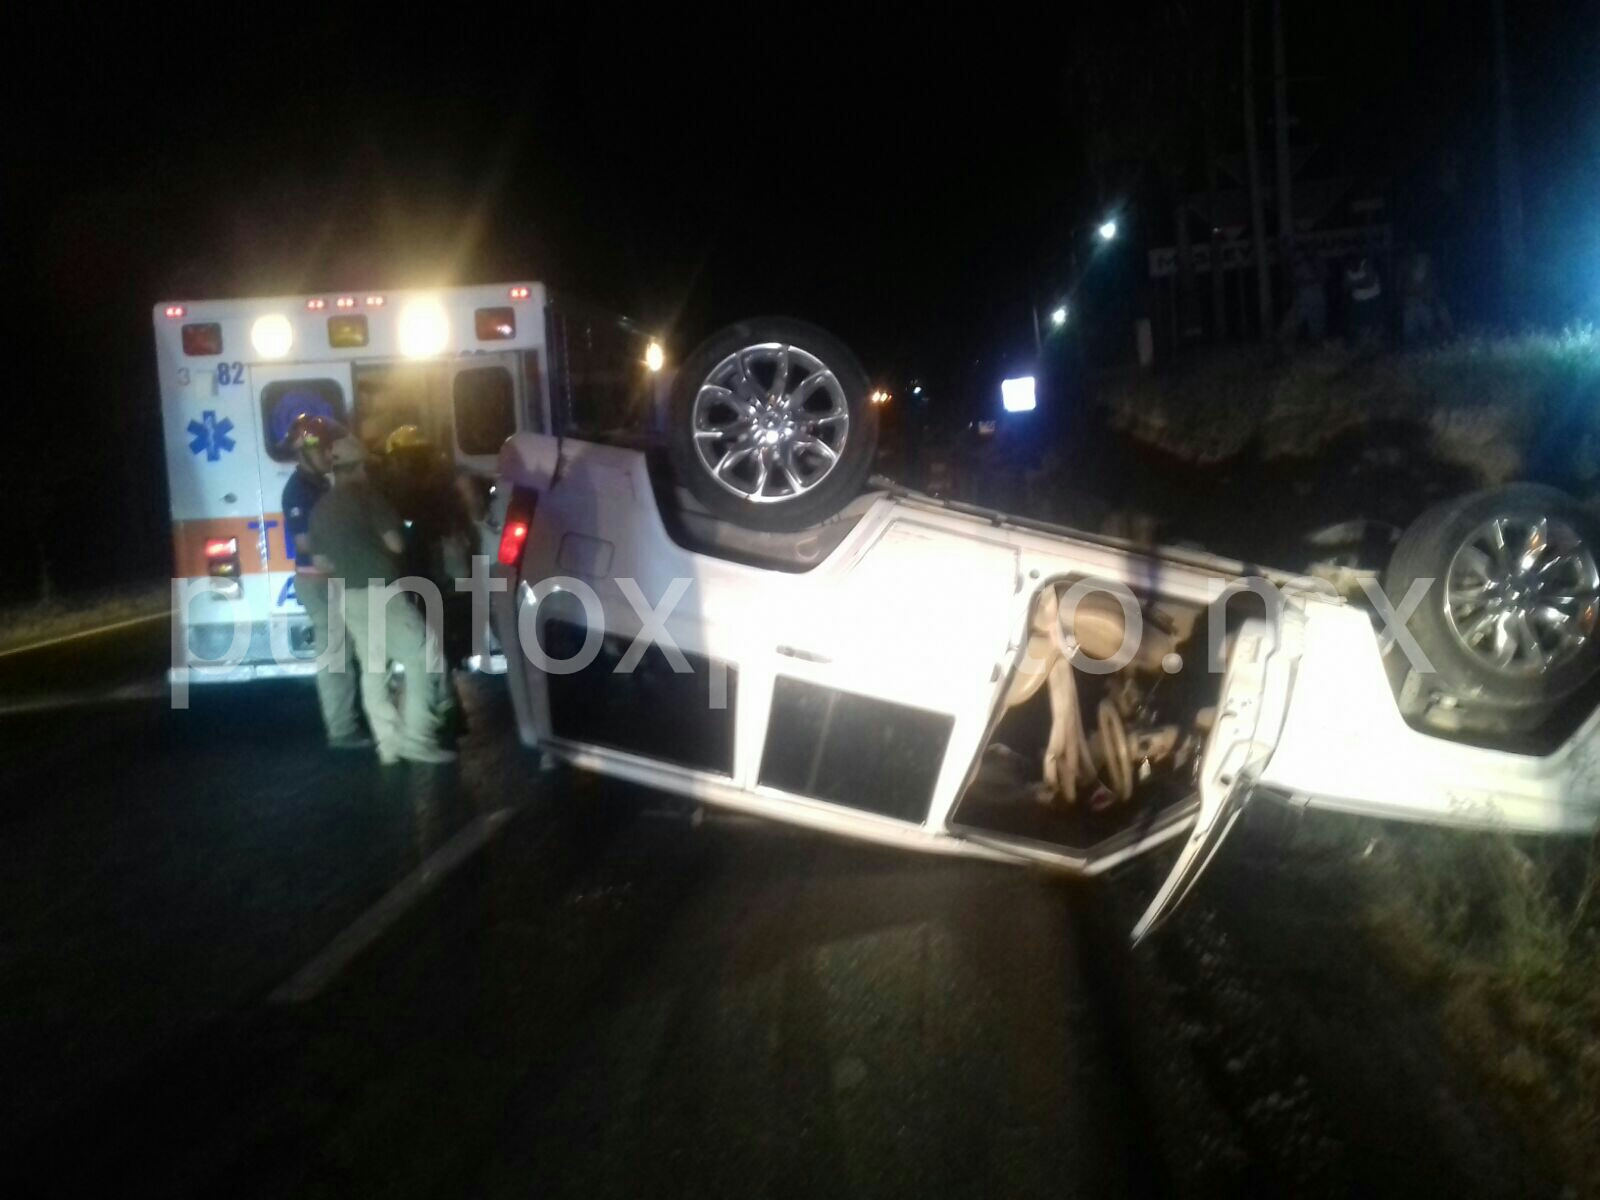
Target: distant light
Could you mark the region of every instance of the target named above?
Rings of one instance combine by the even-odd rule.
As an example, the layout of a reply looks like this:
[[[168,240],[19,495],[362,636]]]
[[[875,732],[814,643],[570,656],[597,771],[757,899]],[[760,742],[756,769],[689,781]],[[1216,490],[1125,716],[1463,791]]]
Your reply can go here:
[[[663,348],[659,342],[652,340],[647,346],[645,358],[645,364],[650,372],[654,373],[660,371],[664,365],[665,357]]]
[[[1064,306],[1055,308],[1051,313],[1050,318],[1052,325],[1059,328],[1066,323],[1068,313],[1066,308]]]
[[[441,353],[448,343],[450,334],[448,318],[443,307],[436,299],[424,298],[411,301],[402,309],[398,319],[398,341],[400,350],[405,356],[415,358],[432,356]]]
[[[887,404],[891,398],[891,394],[885,390],[880,389],[872,392],[870,398],[872,404],[877,405]]]
[[[306,306],[309,311],[319,311],[325,309],[326,305],[326,300],[319,298],[314,298],[307,301]]]
[[[529,298],[530,294],[530,289],[526,286],[518,286],[509,289],[509,297],[514,300],[525,300]]]
[[[355,307],[356,301],[353,296],[342,296],[336,299],[336,307],[342,310],[347,310]]]
[[[186,308],[181,305],[168,305],[164,310],[164,314],[167,318],[180,319],[186,315]]]
[[[912,395],[921,395],[923,392],[921,385],[917,385],[912,388]]]
[[[1099,225],[1098,230],[1099,237],[1104,241],[1110,242],[1116,238],[1118,231],[1118,225],[1115,219],[1108,219]]]
[[[365,298],[365,303],[367,307],[372,308],[382,307],[386,301],[382,295],[370,295]]]
[[[1033,411],[1036,407],[1036,396],[1035,377],[1028,376],[1003,380],[1001,386],[1003,407],[1008,412],[1024,412]]]
[[[273,359],[285,357],[293,346],[293,329],[287,317],[276,312],[259,317],[252,326],[251,341],[256,352],[263,358]]]

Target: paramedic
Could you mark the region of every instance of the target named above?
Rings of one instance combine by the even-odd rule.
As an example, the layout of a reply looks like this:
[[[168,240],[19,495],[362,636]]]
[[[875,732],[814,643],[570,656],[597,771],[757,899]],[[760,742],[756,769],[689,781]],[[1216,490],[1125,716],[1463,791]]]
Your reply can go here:
[[[316,564],[344,583],[342,605],[345,628],[360,666],[360,690],[380,760],[387,765],[401,759],[425,763],[451,763],[456,754],[440,745],[442,690],[447,684],[438,637],[406,596],[392,596],[375,615],[369,608],[373,585],[381,589],[397,577],[402,543],[399,517],[366,477],[364,448],[354,437],[336,439],[330,452],[334,486],[311,513],[310,531]],[[393,659],[403,670],[403,698],[398,708],[389,690],[388,661]],[[381,659],[376,651],[380,639],[385,650]]]
[[[357,700],[357,680],[350,640],[341,633],[338,640],[342,653],[325,662],[330,640],[327,576],[314,567],[309,524],[314,505],[329,491],[330,446],[344,431],[338,424],[319,414],[301,413],[292,424],[286,444],[297,453],[297,467],[283,490],[282,505],[288,550],[295,563],[294,593],[307,613],[312,628],[313,648],[319,660],[315,683],[329,747],[333,749],[372,749],[373,743],[362,731]]]

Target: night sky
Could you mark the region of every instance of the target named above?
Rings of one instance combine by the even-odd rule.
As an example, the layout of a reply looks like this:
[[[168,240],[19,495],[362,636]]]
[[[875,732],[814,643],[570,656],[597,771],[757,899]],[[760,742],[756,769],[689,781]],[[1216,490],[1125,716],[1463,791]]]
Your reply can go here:
[[[580,15],[442,6],[429,20],[395,7],[351,16],[316,7],[161,9],[114,29],[98,9],[63,7],[13,28],[12,55],[35,66],[14,77],[5,183],[13,290],[25,298],[23,380],[34,397],[7,440],[6,598],[28,594],[37,575],[35,532],[58,559],[76,530],[94,567],[58,567],[63,583],[165,570],[165,507],[148,314],[156,300],[539,277],[649,322],[681,352],[722,320],[767,311],[803,316],[841,333],[876,373],[923,376],[951,391],[972,358],[1004,355],[1026,331],[1027,296],[1059,289],[1091,223],[1114,206],[1130,234],[1103,275],[1133,288],[1145,245],[1170,242],[1170,205],[1147,151],[1155,140],[1178,143],[1191,189],[1200,187],[1197,108],[1173,96],[1173,80],[1209,70],[1237,78],[1239,7],[1220,2],[1125,5],[1078,18],[990,6],[926,7],[880,21],[862,9],[758,16],[590,6]],[[1394,221],[1444,237],[1459,258],[1488,251],[1493,207],[1488,1],[1312,4],[1286,4],[1294,142],[1316,146],[1322,170],[1391,181]],[[1530,244],[1549,262],[1556,305],[1581,302],[1588,272],[1600,273],[1600,4],[1507,3]],[[1224,152],[1241,146],[1237,91],[1222,93],[1217,125]],[[1263,147],[1270,153],[1267,23],[1257,43]],[[1095,179],[1088,149],[1096,129],[1106,150]]]

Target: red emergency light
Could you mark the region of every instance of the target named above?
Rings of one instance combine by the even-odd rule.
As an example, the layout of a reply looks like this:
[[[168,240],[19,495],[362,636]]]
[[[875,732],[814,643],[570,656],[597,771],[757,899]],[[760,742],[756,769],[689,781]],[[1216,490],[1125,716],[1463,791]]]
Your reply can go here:
[[[306,306],[308,310],[315,311],[320,311],[326,307],[326,301],[319,298],[307,300]]]
[[[186,314],[186,308],[181,305],[167,305],[164,310],[164,314],[167,318],[174,319],[182,319]]]
[[[212,538],[205,541],[205,554],[208,559],[228,557],[237,554],[238,544],[236,538]]]
[[[356,301],[354,297],[350,296],[341,296],[335,301],[336,307],[342,310],[347,310],[355,307]]]
[[[509,289],[509,297],[513,300],[525,300],[529,298],[531,293],[529,288],[525,286],[515,286]]]
[[[385,301],[384,297],[380,295],[370,295],[365,298],[366,306],[372,308],[382,307]]]

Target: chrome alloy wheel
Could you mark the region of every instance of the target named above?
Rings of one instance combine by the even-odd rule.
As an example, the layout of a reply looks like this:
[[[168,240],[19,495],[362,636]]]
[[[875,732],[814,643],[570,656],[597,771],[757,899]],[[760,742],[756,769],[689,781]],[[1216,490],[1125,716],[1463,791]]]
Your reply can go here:
[[[1454,636],[1468,652],[1491,667],[1510,675],[1540,675],[1570,660],[1592,638],[1600,611],[1600,576],[1593,553],[1566,522],[1542,517],[1533,519],[1496,518],[1482,524],[1466,538],[1453,556],[1446,578],[1445,613]]]
[[[839,380],[821,360],[799,347],[780,343],[760,343],[744,347],[720,361],[701,382],[691,409],[695,456],[716,484],[753,503],[776,503],[800,497],[821,482],[840,460],[849,432],[849,404]]]

